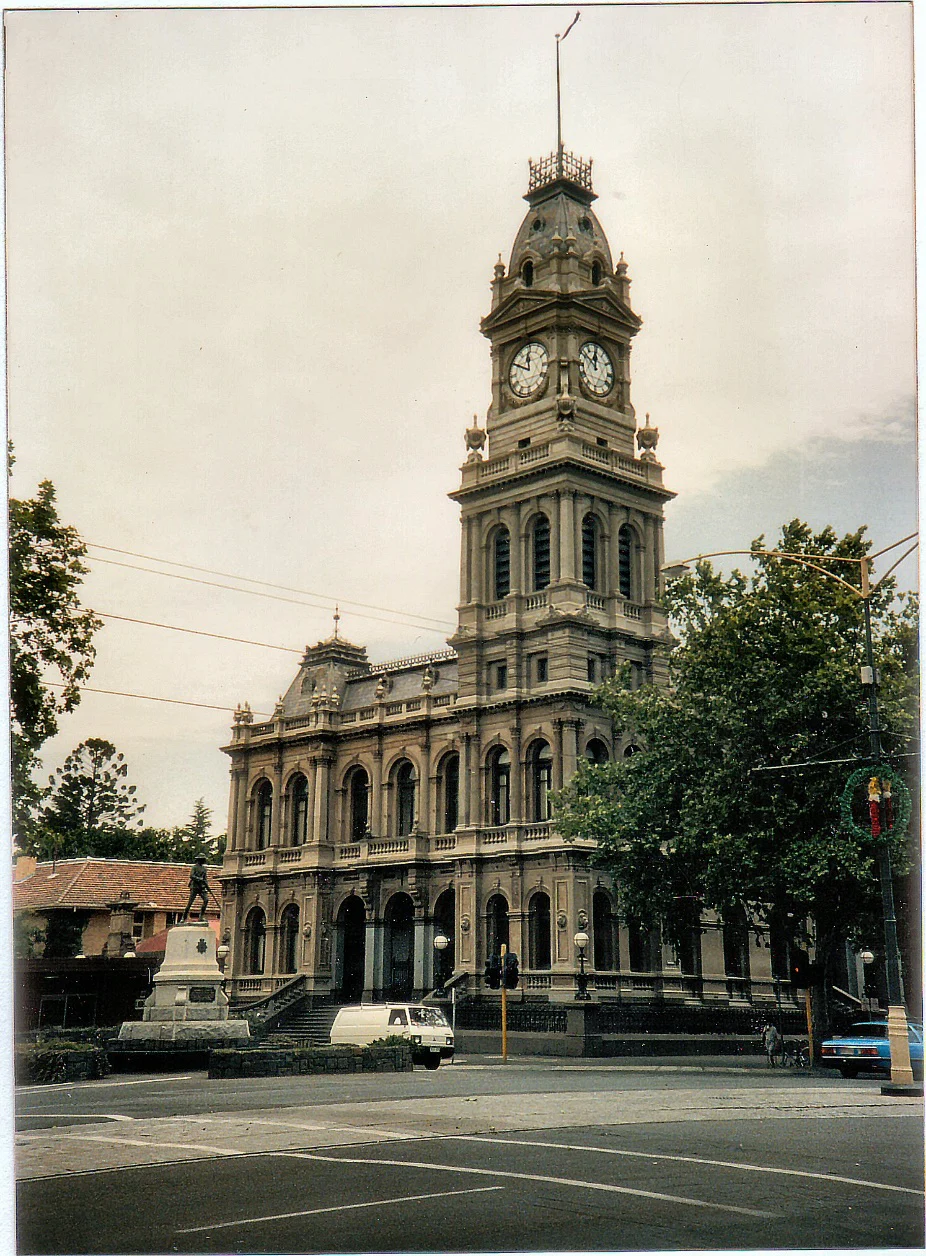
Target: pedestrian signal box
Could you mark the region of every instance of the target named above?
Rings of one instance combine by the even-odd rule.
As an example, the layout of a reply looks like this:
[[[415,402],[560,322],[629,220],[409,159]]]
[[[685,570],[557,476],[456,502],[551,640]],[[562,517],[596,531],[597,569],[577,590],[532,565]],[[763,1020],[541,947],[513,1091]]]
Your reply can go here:
[[[519,969],[518,958],[515,953],[507,953],[504,958],[503,982],[506,989],[514,989],[518,986],[519,980]]]
[[[487,987],[491,989],[499,989],[501,985],[502,975],[502,970],[500,958],[495,954],[487,960],[484,973],[484,980]]]

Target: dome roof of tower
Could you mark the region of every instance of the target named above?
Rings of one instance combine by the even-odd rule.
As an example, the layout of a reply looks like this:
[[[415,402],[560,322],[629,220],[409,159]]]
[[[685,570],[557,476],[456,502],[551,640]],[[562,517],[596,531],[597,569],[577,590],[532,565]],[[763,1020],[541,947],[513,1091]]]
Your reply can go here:
[[[566,239],[573,236],[578,257],[585,257],[593,253],[600,257],[608,271],[612,270],[612,260],[607,238],[596,216],[588,204],[588,197],[582,195],[578,188],[573,191],[568,181],[558,181],[542,192],[532,194],[530,207],[521,225],[513,245],[509,266],[509,274],[516,274],[526,257],[543,260],[552,257]]]

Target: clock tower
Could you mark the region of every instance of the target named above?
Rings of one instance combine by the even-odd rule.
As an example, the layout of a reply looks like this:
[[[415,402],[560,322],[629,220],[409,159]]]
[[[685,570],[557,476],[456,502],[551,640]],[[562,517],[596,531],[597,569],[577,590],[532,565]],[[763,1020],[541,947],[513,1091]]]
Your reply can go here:
[[[648,423],[638,429],[630,394],[630,346],[642,322],[631,306],[629,270],[621,252],[616,265],[604,231],[593,210],[592,164],[560,149],[529,167],[528,210],[516,236],[507,268],[499,257],[492,285],[492,306],[481,327],[491,344],[492,396],[484,432],[477,425],[467,432],[468,457],[454,498],[461,506],[463,532],[459,626],[452,643],[459,656],[459,706],[564,704],[579,721],[594,687],[624,663],[630,663],[631,683],[660,679],[665,669],[659,647],[668,629],[659,605],[663,504],[675,495],[666,489],[654,450],[659,432]],[[558,776],[567,781],[572,764],[564,763]]]

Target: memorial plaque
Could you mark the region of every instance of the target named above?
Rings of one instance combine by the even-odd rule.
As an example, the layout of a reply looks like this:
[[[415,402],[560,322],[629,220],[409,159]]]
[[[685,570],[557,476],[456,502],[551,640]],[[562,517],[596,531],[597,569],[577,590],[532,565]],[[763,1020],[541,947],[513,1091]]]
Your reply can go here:
[[[189,998],[190,1003],[208,1003],[215,1002],[216,998],[216,988],[213,986],[204,987],[206,986],[197,987],[190,987]]]

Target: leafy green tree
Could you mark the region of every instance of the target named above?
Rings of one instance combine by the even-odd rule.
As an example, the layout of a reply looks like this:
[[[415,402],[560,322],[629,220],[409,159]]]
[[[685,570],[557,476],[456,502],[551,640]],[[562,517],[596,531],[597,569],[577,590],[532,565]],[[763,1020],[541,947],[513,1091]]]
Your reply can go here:
[[[196,801],[192,815],[187,825],[167,829],[145,828],[139,832],[137,845],[144,853],[136,855],[123,855],[124,858],[145,858],[181,862],[192,862],[198,855],[202,855],[210,862],[218,862],[224,852],[226,839],[224,835],[217,837],[210,833],[212,812],[201,797]]]
[[[103,739],[91,738],[81,743],[67,758],[62,768],[50,778],[48,794],[50,802],[43,810],[41,832],[36,853],[62,858],[78,856],[125,857],[124,850],[137,844],[137,831],[144,822],[139,818],[145,807],[135,800],[136,787],[127,783],[128,767],[123,756],[113,744]]]
[[[35,499],[9,501],[10,675],[11,687],[13,831],[20,848],[26,849],[43,794],[33,775],[38,764],[37,753],[41,745],[58,731],[58,715],[73,710],[80,701],[80,686],[90,673],[95,653],[92,638],[102,622],[79,602],[78,591],[87,570],[82,561],[87,551],[75,528],[62,524],[55,506],[55,489],[49,481],[41,482]]]
[[[642,751],[599,768],[585,763],[556,801],[560,832],[597,839],[599,864],[614,872],[622,913],[661,927],[676,940],[691,919],[693,906],[710,908],[731,921],[742,911],[761,925],[785,923],[800,940],[807,920],[828,979],[832,981],[838,943],[848,935],[867,942],[876,937],[880,911],[875,846],[840,829],[839,800],[853,765],[826,763],[867,753],[867,706],[858,671],[865,658],[861,602],[850,591],[805,565],[756,555],[754,575],[719,575],[707,561],[669,585],[666,601],[677,640],[669,655],[670,687],[628,690],[619,677],[600,688],[599,700],[619,729],[631,730]],[[916,607],[913,599],[898,599],[889,580],[871,598],[885,747],[901,752],[916,730]],[[776,549],[808,556],[862,557],[870,548],[862,530],[839,539],[830,527],[817,534],[797,519],[784,527]],[[899,837],[892,842],[892,859],[899,872],[910,862],[906,845]],[[850,580],[853,564],[835,569]],[[813,766],[773,770],[814,761]],[[767,548],[760,537],[752,551]]]

